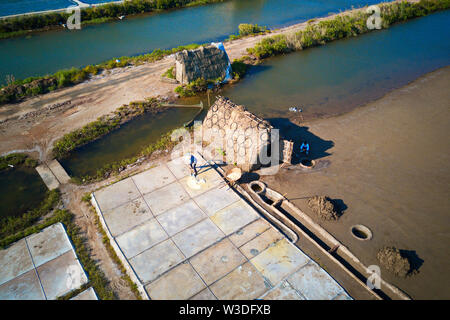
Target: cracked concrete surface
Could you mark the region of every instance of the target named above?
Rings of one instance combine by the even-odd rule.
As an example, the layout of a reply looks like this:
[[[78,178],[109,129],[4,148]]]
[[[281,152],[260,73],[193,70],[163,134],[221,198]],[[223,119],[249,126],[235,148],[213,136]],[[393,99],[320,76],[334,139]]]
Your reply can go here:
[[[266,220],[234,191],[226,186],[213,165],[201,161],[197,180],[189,175],[188,167],[179,159],[175,159],[93,193],[93,201],[111,236],[124,256],[139,285],[144,288],[150,299],[194,299],[198,300],[215,299],[351,299],[341,286],[328,274]]]

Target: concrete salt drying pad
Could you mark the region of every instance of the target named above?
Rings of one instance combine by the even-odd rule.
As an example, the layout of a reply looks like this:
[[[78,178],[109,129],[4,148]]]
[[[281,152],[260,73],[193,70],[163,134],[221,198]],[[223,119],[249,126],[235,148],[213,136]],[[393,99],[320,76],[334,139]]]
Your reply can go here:
[[[116,183],[93,193],[92,202],[95,207],[116,251],[143,295],[151,299],[320,299],[351,299],[334,279],[265,220],[236,193],[223,184],[223,180],[216,170],[203,160],[199,161],[198,184],[181,159],[176,159]]]
[[[38,232],[20,240],[5,249],[0,250],[0,300],[34,300],[55,299],[77,289],[88,281],[85,273],[78,259],[62,224],[57,223]],[[78,295],[80,299],[98,299],[91,288]]]

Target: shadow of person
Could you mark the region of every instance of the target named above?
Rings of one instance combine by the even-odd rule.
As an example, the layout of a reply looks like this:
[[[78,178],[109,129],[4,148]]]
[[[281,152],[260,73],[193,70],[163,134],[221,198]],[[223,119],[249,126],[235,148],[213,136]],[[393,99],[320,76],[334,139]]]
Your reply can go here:
[[[330,199],[330,201],[334,206],[334,208],[339,219],[342,215],[343,215],[345,211],[348,207],[344,202],[342,199]]]
[[[400,252],[401,256],[407,258],[410,264],[410,269],[409,274],[414,274],[419,272],[419,268],[423,265],[424,261],[424,260],[420,258],[414,250],[410,250],[400,249]]]
[[[253,181],[255,181],[259,180],[260,176],[258,173],[252,172],[244,172],[242,176],[239,181],[240,183],[244,183],[247,184]]]
[[[292,163],[294,165],[300,163],[300,160],[306,157],[312,160],[317,160],[332,154],[326,151],[334,146],[334,142],[332,141],[325,140],[321,138],[309,131],[309,127],[299,126],[291,121],[287,118],[269,118],[268,120],[273,127],[280,130],[280,137],[286,140],[290,140],[294,142],[293,150]],[[310,146],[310,150],[307,156],[303,153],[300,153],[300,147],[303,141],[307,141]]]

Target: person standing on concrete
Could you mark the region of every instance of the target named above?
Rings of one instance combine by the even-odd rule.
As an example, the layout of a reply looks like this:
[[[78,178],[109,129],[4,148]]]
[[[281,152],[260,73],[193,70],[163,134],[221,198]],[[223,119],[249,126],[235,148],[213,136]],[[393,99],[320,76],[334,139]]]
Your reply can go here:
[[[190,166],[191,172],[191,176],[196,177],[198,173],[197,170],[196,166],[197,164],[197,160],[196,158],[193,154],[189,153],[185,156],[185,162]]]

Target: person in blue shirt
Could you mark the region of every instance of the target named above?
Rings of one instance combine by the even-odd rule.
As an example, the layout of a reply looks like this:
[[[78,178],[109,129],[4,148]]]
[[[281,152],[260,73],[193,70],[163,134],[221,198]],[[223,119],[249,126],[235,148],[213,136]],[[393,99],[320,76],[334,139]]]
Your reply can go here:
[[[307,156],[309,153],[310,147],[308,142],[305,140],[302,144],[300,148],[300,152],[302,153],[304,152]]]
[[[195,156],[193,154],[189,153],[185,156],[186,165],[187,163],[190,167],[191,171],[191,176],[192,176],[196,177],[198,173],[197,170],[196,166],[197,164],[197,160]]]

